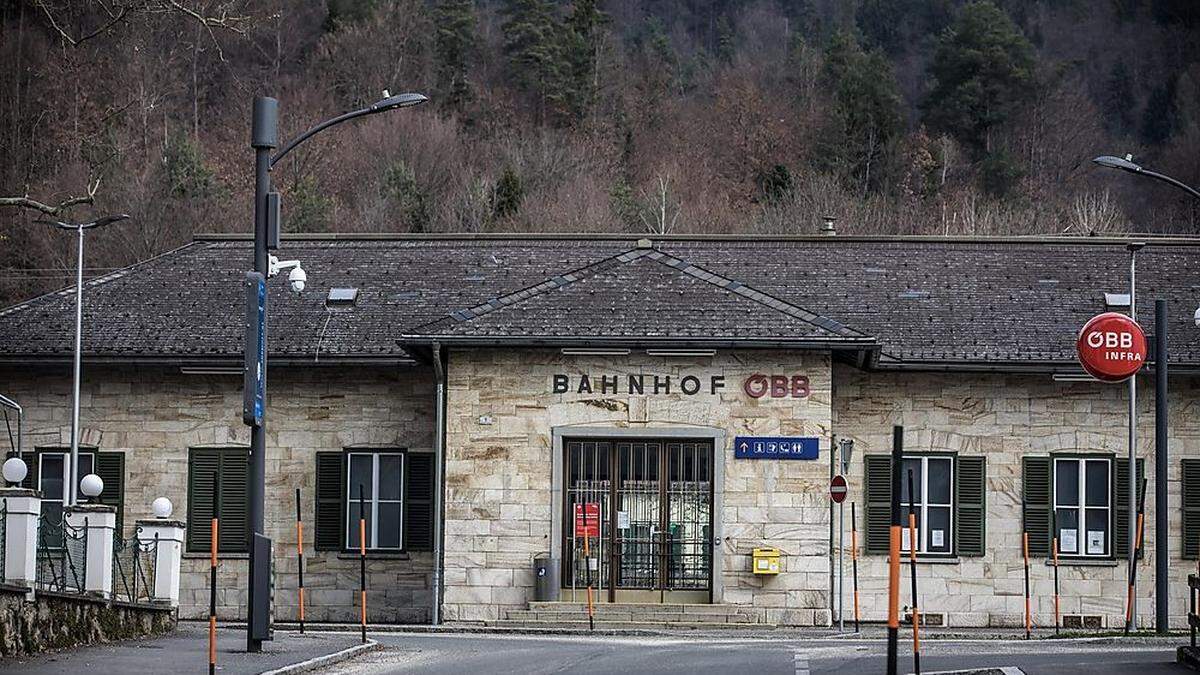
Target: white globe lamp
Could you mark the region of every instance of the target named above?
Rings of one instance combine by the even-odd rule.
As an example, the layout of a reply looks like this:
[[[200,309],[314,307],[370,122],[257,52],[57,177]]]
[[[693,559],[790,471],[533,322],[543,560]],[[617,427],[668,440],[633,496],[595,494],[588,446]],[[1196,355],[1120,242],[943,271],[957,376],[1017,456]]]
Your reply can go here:
[[[88,474],[81,479],[80,484],[80,492],[91,501],[99,496],[103,490],[104,486],[103,480],[97,474]]]
[[[161,497],[154,499],[151,506],[153,514],[160,519],[166,519],[171,515],[173,508],[172,502],[167,497]]]
[[[11,485],[18,485],[24,480],[28,473],[28,469],[25,463],[20,457],[13,456],[4,461],[2,472],[3,478]]]

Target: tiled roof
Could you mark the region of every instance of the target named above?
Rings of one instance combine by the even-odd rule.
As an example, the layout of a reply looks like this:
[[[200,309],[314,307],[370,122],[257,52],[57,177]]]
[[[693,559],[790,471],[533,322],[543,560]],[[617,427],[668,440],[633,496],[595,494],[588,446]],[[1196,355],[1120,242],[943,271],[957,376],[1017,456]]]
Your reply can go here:
[[[349,237],[286,238],[280,256],[302,260],[310,285],[301,296],[287,290],[286,274],[272,280],[269,331],[272,356],[306,361],[318,358],[409,358],[403,346],[438,336],[448,340],[565,342],[573,339],[676,341],[681,344],[717,340],[852,342],[875,338],[881,364],[995,363],[999,366],[1074,361],[1074,336],[1088,317],[1103,310],[1103,292],[1127,292],[1129,255],[1121,242],[1079,238],[962,240],[903,238],[665,238],[640,246],[635,236]],[[91,357],[197,360],[241,358],[244,270],[251,265],[251,245],[244,239],[200,240],[158,258],[85,283],[84,352]],[[1200,299],[1200,240],[1154,240],[1138,254],[1138,318],[1149,331],[1153,323],[1153,297],[1169,300],[1172,361],[1200,365],[1200,334],[1191,317]],[[0,311],[0,358],[19,361],[70,356],[73,330],[73,289],[64,289]],[[327,310],[323,302],[330,287],[355,287],[361,290],[354,308]]]

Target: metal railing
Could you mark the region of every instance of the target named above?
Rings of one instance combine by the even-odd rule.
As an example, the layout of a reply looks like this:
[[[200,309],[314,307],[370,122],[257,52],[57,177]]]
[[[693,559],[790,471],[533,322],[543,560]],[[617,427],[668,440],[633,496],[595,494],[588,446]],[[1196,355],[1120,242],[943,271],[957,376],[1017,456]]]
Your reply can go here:
[[[36,585],[38,589],[82,594],[85,590],[87,555],[87,542],[88,530],[86,517],[82,527],[71,526],[64,518],[55,519],[44,514],[39,517],[38,528],[38,544],[36,556]]]
[[[7,556],[5,553],[7,549],[6,535],[7,513],[8,504],[6,499],[0,501],[0,583],[7,579],[5,564]]]
[[[151,601],[155,579],[158,544],[157,534],[151,539],[142,539],[142,528],[138,527],[132,538],[122,538],[120,531],[114,532],[113,555],[113,598],[132,602]]]

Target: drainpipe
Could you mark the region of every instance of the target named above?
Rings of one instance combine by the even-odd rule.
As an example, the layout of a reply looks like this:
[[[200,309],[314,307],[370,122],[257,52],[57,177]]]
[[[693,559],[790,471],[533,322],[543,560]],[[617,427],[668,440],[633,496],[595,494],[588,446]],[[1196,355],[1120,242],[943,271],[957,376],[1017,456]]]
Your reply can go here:
[[[441,612],[443,557],[443,518],[445,419],[445,372],[440,344],[435,342],[432,347],[436,387],[434,449],[435,457],[434,524],[434,565],[432,581],[432,594],[431,623],[438,626],[441,622]]]

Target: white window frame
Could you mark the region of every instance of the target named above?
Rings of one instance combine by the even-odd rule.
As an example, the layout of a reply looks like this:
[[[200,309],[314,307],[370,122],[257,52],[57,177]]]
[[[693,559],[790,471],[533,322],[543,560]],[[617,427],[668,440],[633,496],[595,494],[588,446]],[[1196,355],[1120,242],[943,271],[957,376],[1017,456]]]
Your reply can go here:
[[[1054,458],[1052,481],[1053,493],[1053,521],[1056,529],[1051,534],[1051,538],[1058,538],[1059,556],[1089,558],[1107,558],[1111,556],[1114,529],[1112,503],[1113,464],[1110,457],[1067,456]],[[1106,505],[1102,507],[1086,505],[1086,466],[1093,463],[1106,464]],[[1060,462],[1078,462],[1078,475],[1077,504],[1060,504],[1057,486],[1057,479]],[[1086,511],[1100,509],[1105,511],[1105,544],[1103,553],[1086,553]],[[1058,512],[1060,510],[1076,510],[1076,552],[1065,552],[1061,550],[1061,525],[1058,521]]]
[[[349,551],[358,551],[360,547],[359,535],[356,522],[351,521],[351,505],[359,502],[354,492],[356,486],[350,484],[352,458],[356,456],[371,457],[371,493],[372,497],[365,499],[370,516],[370,529],[367,533],[366,549],[376,551],[399,552],[405,551],[404,528],[405,510],[404,506],[406,465],[406,453],[398,450],[357,450],[346,452],[344,481],[346,485],[345,502],[344,548]],[[395,547],[378,547],[379,503],[389,504],[399,504],[399,520],[397,526],[399,530],[399,545]],[[400,462],[399,487],[399,497],[395,499],[379,499],[380,456],[397,456]]]
[[[920,494],[915,506],[920,515],[917,530],[918,547],[917,554],[932,556],[953,556],[955,552],[954,542],[955,520],[955,457],[951,455],[905,455],[901,460],[920,461]],[[949,468],[950,499],[948,503],[929,503],[928,490],[928,469],[930,460],[946,462]],[[945,535],[948,539],[947,551],[931,551],[929,541],[931,529],[926,526],[928,522],[928,510],[930,506],[937,508],[948,508],[949,516],[949,526]],[[911,551],[911,540],[908,548],[902,545],[908,530],[908,502],[902,502],[901,508],[904,525],[901,539],[903,552],[907,553]],[[901,481],[907,481],[907,475],[901,477]]]
[[[47,450],[36,451],[37,465],[37,489],[43,493],[42,502],[52,502],[62,504],[65,509],[67,496],[70,492],[70,450]],[[48,456],[59,456],[63,458],[62,489],[64,494],[59,498],[45,498],[42,486],[44,475],[43,459]],[[91,472],[79,472],[80,481],[86,475],[95,471],[95,452],[90,450],[79,450],[80,465],[83,465],[85,456],[89,458],[91,465]]]

